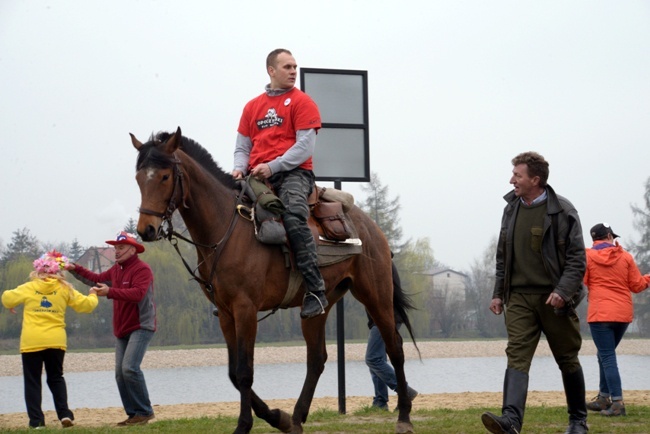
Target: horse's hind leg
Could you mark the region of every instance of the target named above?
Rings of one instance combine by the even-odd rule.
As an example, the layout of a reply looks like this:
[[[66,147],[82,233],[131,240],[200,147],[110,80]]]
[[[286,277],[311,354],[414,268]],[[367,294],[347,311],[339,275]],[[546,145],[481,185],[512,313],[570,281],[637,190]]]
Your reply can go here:
[[[386,352],[394,369],[397,381],[398,409],[399,409],[398,422],[396,428],[396,433],[400,434],[413,433],[413,427],[410,418],[410,414],[412,406],[411,401],[408,395],[406,378],[404,368],[404,363],[403,340],[396,327],[392,327],[386,322],[378,321],[376,324],[386,345]]]
[[[325,324],[329,310],[328,307],[325,314],[309,319],[302,321],[302,330],[307,348],[307,372],[301,393],[296,403],[292,417],[292,433],[297,434],[303,433],[302,424],[306,422],[310,407],[318,381],[324,369],[327,356],[325,341]]]

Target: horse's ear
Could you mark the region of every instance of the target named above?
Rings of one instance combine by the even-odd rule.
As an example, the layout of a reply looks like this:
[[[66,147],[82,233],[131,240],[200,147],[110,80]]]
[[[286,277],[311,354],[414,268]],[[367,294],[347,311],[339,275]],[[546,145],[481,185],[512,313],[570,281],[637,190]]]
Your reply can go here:
[[[179,147],[181,142],[182,136],[180,125],[174,134],[172,134],[169,138],[164,144],[165,152],[171,154],[175,152]]]
[[[144,145],[131,133],[129,133],[132,141],[133,146],[138,150],[140,150],[140,148]]]

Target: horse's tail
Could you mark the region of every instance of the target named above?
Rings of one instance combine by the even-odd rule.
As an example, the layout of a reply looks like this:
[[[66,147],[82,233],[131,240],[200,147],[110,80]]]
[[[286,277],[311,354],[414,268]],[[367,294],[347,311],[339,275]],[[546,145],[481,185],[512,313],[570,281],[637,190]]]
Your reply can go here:
[[[419,358],[421,359],[421,355],[415,339],[409,317],[406,311],[416,309],[412,299],[412,296],[404,291],[399,281],[399,277],[394,275],[393,278],[393,306],[395,313],[401,317],[411,337],[411,339],[418,353]],[[397,269],[393,269],[394,273],[397,273]]]

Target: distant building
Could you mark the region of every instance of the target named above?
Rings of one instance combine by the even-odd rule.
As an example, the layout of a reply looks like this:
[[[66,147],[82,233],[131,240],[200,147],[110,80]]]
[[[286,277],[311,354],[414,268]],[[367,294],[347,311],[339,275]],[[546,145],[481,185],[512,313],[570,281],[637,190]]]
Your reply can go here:
[[[100,273],[107,270],[112,267],[115,261],[114,248],[110,247],[91,247],[86,250],[76,262],[78,264],[96,273]]]
[[[461,272],[456,271],[450,268],[444,267],[440,267],[425,271],[422,274],[428,277],[433,293],[435,297],[443,297],[447,296],[463,302],[466,300],[466,281],[467,275]]]

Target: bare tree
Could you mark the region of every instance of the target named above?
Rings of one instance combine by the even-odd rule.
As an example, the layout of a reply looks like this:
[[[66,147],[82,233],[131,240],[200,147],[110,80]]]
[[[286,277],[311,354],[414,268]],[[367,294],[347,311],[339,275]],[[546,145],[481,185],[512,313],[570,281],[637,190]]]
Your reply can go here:
[[[488,246],[481,256],[475,259],[470,269],[466,282],[467,305],[470,312],[475,318],[477,330],[482,337],[506,336],[503,317],[495,315],[488,310],[491,300],[495,282],[496,253],[497,243],[496,237],[493,237]]]
[[[389,187],[382,185],[379,177],[376,173],[372,173],[370,183],[360,187],[368,196],[359,206],[381,229],[388,241],[391,250],[395,253],[399,252],[403,246],[400,242],[402,235],[402,230],[399,224],[399,212],[401,208],[399,201],[399,195],[392,199],[389,198]]]
[[[641,235],[640,240],[632,246],[631,251],[635,254],[635,259],[642,273],[646,273],[650,272],[650,176],[646,182],[645,186],[644,203],[644,209],[636,205],[631,205],[634,218],[633,226]],[[635,294],[634,298],[635,306],[635,317],[638,323],[641,336],[646,337],[650,336],[650,289],[639,294]]]
[[[443,288],[435,289],[430,293],[426,300],[427,309],[431,312],[431,329],[440,331],[442,337],[447,338],[453,337],[456,332],[464,328],[464,320],[466,317],[466,312],[464,300],[456,292],[452,291],[445,285]]]

